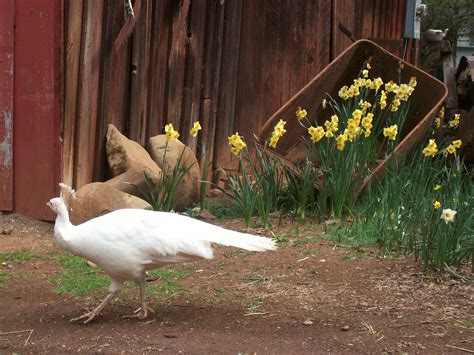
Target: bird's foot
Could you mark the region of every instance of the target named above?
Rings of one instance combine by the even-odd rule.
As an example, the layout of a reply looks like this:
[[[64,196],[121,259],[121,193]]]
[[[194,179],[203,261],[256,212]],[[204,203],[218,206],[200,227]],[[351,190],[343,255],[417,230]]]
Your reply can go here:
[[[144,319],[148,317],[149,313],[154,314],[154,310],[146,304],[143,304],[141,308],[134,312],[134,314],[122,316],[124,317],[121,318],[126,319]]]
[[[70,322],[74,322],[79,321],[85,319],[84,324],[86,324],[93,320],[96,316],[101,315],[99,311],[94,310],[89,312],[88,312],[76,318],[71,319]]]

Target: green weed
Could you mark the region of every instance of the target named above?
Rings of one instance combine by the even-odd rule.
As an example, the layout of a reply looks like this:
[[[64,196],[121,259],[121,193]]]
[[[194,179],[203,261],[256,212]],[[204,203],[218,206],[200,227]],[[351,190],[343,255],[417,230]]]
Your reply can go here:
[[[42,256],[33,252],[29,250],[21,250],[23,251],[13,252],[4,252],[0,253],[0,262],[4,262],[8,261],[18,263],[20,263],[24,261],[28,261],[33,260],[42,259]]]
[[[60,294],[70,294],[76,297],[82,297],[91,294],[95,294],[104,293],[110,283],[110,279],[98,268],[91,267],[87,264],[85,259],[71,255],[61,255],[56,259],[58,264],[62,266],[64,270],[60,271],[48,280],[55,286],[56,292]]]
[[[9,279],[9,275],[6,273],[0,271],[0,289],[4,287],[5,282]]]
[[[241,217],[240,212],[235,208],[225,201],[209,201],[209,200],[205,202],[205,208],[213,215],[218,219],[224,220],[225,219],[231,219]]]

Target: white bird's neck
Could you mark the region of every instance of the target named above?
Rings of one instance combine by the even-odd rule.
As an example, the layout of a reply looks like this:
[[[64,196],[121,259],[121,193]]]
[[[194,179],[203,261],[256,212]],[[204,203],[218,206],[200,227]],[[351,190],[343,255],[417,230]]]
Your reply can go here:
[[[62,204],[59,208],[57,212],[57,216],[55,221],[54,232],[54,236],[57,243],[63,248],[67,250],[70,249],[70,243],[73,236],[73,231],[74,227],[71,223],[69,219],[69,214],[66,205]]]

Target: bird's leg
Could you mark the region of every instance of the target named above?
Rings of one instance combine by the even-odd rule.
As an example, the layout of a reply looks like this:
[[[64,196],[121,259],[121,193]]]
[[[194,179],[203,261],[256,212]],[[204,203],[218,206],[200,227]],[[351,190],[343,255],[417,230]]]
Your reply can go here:
[[[99,315],[101,310],[112,300],[122,287],[122,284],[114,281],[112,281],[112,283],[109,288],[109,293],[99,305],[91,311],[84,314],[76,318],[71,319],[70,321],[73,322],[85,319],[84,324],[86,324],[91,321],[98,315]]]
[[[123,316],[123,318],[132,318],[145,319],[148,315],[149,312],[153,314],[154,310],[150,307],[148,305],[146,299],[146,295],[145,280],[146,279],[142,278],[139,283],[141,300],[142,305],[138,312],[134,313],[135,314]]]

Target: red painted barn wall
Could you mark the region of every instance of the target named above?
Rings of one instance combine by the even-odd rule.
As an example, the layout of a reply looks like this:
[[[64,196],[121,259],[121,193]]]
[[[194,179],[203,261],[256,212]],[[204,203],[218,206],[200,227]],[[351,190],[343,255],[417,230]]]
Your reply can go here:
[[[14,103],[14,211],[38,219],[52,219],[53,215],[45,205],[50,198],[55,196],[60,175],[61,160],[60,135],[60,101],[61,35],[61,0],[15,0],[15,4]]]
[[[13,145],[13,89],[14,35],[14,0],[5,0],[1,2],[0,21],[0,210],[11,211],[13,206],[12,194],[13,186]]]

